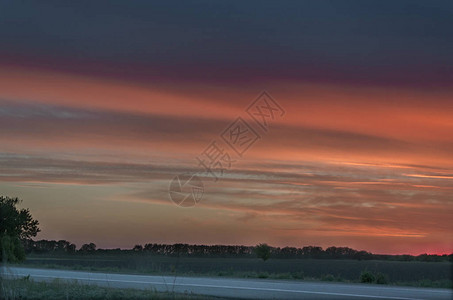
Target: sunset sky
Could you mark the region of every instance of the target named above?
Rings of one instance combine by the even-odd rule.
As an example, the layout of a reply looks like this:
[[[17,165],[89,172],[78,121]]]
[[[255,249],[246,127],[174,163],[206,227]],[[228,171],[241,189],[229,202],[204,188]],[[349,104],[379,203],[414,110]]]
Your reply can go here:
[[[0,11],[0,195],[19,197],[41,224],[38,239],[67,239],[80,246],[86,242],[95,242],[99,247],[128,248],[143,243],[254,244],[265,242],[275,246],[344,246],[376,253],[453,253],[453,1],[190,1],[72,1],[48,1],[42,2],[2,1]],[[195,207],[181,208],[171,201],[168,190],[172,178],[180,173],[199,171],[198,157],[237,117],[242,117],[262,137],[240,157],[226,145],[221,145],[235,161],[217,182],[206,176],[202,178],[205,189],[202,200]],[[248,116],[246,109],[265,89],[287,113],[270,121],[267,133]]]

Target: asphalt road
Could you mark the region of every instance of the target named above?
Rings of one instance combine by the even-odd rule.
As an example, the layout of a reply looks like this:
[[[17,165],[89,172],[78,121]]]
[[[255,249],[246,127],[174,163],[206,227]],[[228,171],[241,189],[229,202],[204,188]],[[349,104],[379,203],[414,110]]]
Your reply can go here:
[[[15,276],[20,277],[29,275],[33,279],[37,281],[48,281],[57,278],[87,284],[93,284],[118,288],[125,288],[154,289],[158,291],[172,291],[180,293],[191,292],[196,294],[247,299],[402,299],[406,300],[421,299],[453,299],[453,290],[444,289],[396,287],[360,284],[327,283],[323,282],[307,282],[283,280],[246,279],[188,277],[154,276],[99,273],[45,269],[23,268],[6,268],[2,267],[1,272],[2,276]]]

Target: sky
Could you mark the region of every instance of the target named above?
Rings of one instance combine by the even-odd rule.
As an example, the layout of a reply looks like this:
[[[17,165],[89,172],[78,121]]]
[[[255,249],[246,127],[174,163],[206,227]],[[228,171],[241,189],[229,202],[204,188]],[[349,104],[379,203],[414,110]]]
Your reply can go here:
[[[453,1],[50,1],[43,2],[0,1],[0,194],[20,198],[40,223],[39,239],[67,239],[79,245],[91,241],[104,248],[128,248],[147,243],[236,244],[252,245],[265,242],[273,246],[345,246],[375,253],[406,254],[453,253]],[[193,207],[181,207],[172,202],[168,189],[174,176],[197,173],[204,186],[203,198]],[[238,119],[255,133],[256,140],[239,156],[224,138]],[[199,160],[214,141],[228,160],[217,180],[202,168]],[[256,115],[256,122],[247,111],[265,102],[281,109],[273,114],[261,105],[269,118]]]

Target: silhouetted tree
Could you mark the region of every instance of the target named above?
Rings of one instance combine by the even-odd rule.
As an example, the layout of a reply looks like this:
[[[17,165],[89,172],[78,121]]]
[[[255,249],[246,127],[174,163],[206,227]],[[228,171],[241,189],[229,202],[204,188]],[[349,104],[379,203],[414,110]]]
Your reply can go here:
[[[132,250],[138,252],[144,251],[143,250],[143,246],[141,245],[135,245]]]
[[[264,243],[260,244],[258,244],[255,248],[255,252],[258,258],[260,258],[264,261],[268,260],[270,257],[271,251],[271,247]]]
[[[302,250],[304,256],[312,258],[319,258],[322,256],[323,252],[323,251],[322,247],[314,246],[309,246],[307,247],[303,247]]]
[[[94,243],[91,243],[87,244],[83,244],[79,250],[81,252],[92,252],[96,251],[96,245]]]
[[[72,243],[71,242],[68,246],[67,244],[66,251],[68,253],[75,253],[76,249],[76,245]]]
[[[33,219],[29,210],[30,209],[18,209],[16,206],[22,201],[17,198],[13,198],[2,196],[0,196],[0,238],[1,260],[2,262],[11,261],[20,261],[25,259],[25,252],[21,240],[29,239],[36,236],[40,229],[38,228],[39,222]]]

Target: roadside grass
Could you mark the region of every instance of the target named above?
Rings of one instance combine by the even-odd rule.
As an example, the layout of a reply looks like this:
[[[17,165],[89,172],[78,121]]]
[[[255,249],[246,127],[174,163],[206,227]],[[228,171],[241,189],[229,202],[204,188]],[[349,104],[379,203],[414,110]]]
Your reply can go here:
[[[147,290],[133,289],[122,289],[110,287],[104,287],[93,285],[82,284],[74,280],[70,282],[56,279],[49,282],[40,282],[34,281],[26,277],[19,279],[4,279],[0,281],[1,288],[0,291],[0,299],[9,300],[14,300],[18,299],[25,300],[54,300],[85,299],[89,300],[106,299],[112,300],[119,299],[147,299],[158,300],[162,299],[169,300],[180,300],[184,299],[195,300],[218,300],[222,298],[196,295],[188,293],[184,294],[169,292],[157,292],[151,288]]]
[[[446,288],[453,289],[453,283],[452,281],[447,279],[441,280],[422,279],[416,282],[400,282],[396,283],[396,285],[409,286],[417,287],[436,288]]]

